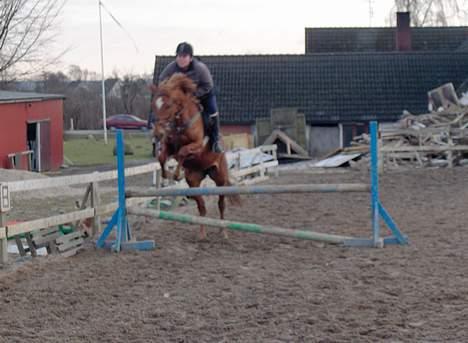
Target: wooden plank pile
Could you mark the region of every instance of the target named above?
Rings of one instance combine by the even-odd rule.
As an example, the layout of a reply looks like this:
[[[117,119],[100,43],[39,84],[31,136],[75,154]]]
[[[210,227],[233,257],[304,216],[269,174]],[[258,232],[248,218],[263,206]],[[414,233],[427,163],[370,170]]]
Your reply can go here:
[[[440,109],[436,112],[418,115],[414,115],[405,111],[400,120],[391,126],[382,126],[380,136],[380,152],[383,164],[387,168],[397,168],[401,166],[413,166],[424,167],[435,166],[452,167],[456,165],[463,165],[467,163],[468,151],[468,106],[449,104],[446,108]],[[370,139],[367,133],[354,138],[352,145],[357,147],[368,146]]]

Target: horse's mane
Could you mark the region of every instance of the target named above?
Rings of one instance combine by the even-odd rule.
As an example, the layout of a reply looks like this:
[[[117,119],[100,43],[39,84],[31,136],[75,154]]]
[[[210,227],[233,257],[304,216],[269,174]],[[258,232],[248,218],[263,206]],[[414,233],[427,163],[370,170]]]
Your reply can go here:
[[[168,79],[163,82],[160,86],[160,91],[166,91],[171,94],[174,90],[179,90],[186,95],[193,95],[197,88],[194,82],[187,76],[181,73],[175,73]]]

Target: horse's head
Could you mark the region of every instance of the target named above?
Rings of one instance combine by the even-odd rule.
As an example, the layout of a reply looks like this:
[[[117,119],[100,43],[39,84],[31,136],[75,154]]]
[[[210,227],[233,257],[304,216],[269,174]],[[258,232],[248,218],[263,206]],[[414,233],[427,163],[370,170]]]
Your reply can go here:
[[[182,116],[187,111],[192,111],[194,106],[198,106],[198,102],[194,96],[196,89],[195,83],[189,78],[183,74],[177,73],[163,82],[158,86],[152,85],[151,89],[153,96],[151,107],[158,120],[154,128],[154,135],[159,138],[169,131],[175,124],[176,119]]]

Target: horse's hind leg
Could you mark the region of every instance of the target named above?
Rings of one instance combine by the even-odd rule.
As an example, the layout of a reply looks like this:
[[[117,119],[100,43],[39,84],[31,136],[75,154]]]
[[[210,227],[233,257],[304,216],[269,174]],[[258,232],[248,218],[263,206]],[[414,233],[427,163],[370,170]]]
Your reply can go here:
[[[225,173],[223,173],[223,171],[216,167],[214,167],[214,168],[210,170],[209,175],[211,179],[215,182],[218,187],[225,186],[229,185],[228,177],[227,168]],[[224,219],[225,205],[225,197],[224,195],[220,195],[218,201],[218,207],[220,215],[220,219],[222,220]],[[228,239],[228,230],[224,228],[223,227],[220,231],[223,235],[225,239]]]
[[[199,214],[201,217],[205,217],[206,215],[206,208],[205,203],[202,196],[193,196],[192,198],[196,201],[199,213]],[[207,239],[207,235],[206,230],[204,225],[200,225],[199,238],[201,240],[205,240]]]
[[[204,177],[204,175],[198,172],[194,172],[186,169],[185,176],[186,180],[189,187],[199,187]],[[191,199],[195,200],[197,204],[199,214],[201,217],[205,217],[207,213],[205,203],[202,196],[192,196]],[[206,240],[207,236],[206,231],[204,225],[200,225],[200,229],[199,236],[200,240]]]
[[[220,195],[218,201],[218,206],[220,214],[220,219],[223,220],[224,220],[225,202],[225,197],[224,195]],[[222,228],[221,231],[222,232],[225,239],[228,239],[228,231],[224,228]]]

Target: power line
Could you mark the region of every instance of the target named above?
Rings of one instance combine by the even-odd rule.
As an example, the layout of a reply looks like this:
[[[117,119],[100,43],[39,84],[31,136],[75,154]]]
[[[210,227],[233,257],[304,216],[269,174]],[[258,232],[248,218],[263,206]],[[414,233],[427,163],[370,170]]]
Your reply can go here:
[[[99,1],[100,5],[107,13],[111,18],[122,30],[132,42],[134,46],[137,53],[139,53],[139,50],[136,42],[133,38],[129,32],[117,19],[110,11],[110,10],[106,8],[106,7],[101,0],[100,3]]]

